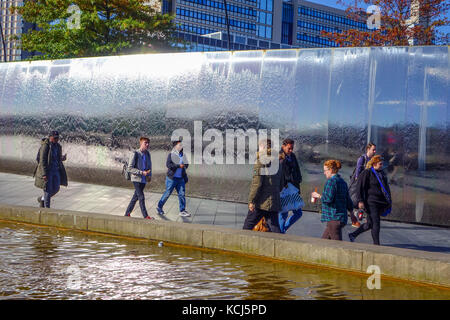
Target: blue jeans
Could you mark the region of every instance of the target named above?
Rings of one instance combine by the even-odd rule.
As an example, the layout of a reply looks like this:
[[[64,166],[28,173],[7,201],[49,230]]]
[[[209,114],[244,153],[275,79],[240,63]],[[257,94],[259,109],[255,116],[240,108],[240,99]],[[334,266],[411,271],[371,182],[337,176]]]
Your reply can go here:
[[[146,208],[144,192],[143,192],[146,185],[145,183],[132,182],[135,188],[135,191],[131,200],[126,210],[125,216],[130,216],[130,215],[134,208],[137,201],[139,200],[140,209],[143,216],[145,219],[148,215]]]
[[[297,210],[293,210],[293,215],[292,215],[288,218],[287,219],[288,215],[289,212],[285,212],[279,213],[279,221],[280,229],[281,233],[286,233],[286,232],[297,220],[301,218],[302,214],[302,209],[300,208]]]
[[[158,204],[158,209],[162,209],[167,200],[175,188],[177,192],[179,200],[179,206],[180,212],[184,211],[185,209],[186,202],[185,197],[185,182],[183,178],[175,178],[171,179],[167,177],[166,178],[166,189],[160,200]]]
[[[47,183],[46,187],[44,191],[44,205],[46,208],[50,208],[50,200],[60,189],[60,175],[59,171],[55,170],[51,170],[48,175],[47,178]]]

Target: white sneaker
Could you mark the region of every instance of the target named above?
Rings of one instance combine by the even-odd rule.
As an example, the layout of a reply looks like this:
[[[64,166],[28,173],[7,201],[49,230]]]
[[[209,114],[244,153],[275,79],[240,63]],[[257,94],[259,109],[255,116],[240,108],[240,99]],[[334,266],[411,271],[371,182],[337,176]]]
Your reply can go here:
[[[190,217],[191,215],[191,214],[184,210],[185,211],[180,212],[180,214],[179,215],[183,217]]]

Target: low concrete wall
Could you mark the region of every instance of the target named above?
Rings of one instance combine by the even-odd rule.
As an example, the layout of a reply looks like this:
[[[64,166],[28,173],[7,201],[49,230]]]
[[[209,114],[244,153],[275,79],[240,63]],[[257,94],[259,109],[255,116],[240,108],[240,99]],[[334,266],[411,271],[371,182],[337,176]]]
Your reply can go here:
[[[102,214],[73,211],[6,205],[0,204],[0,220],[14,221],[115,235],[161,241],[189,246],[230,251],[255,256],[262,256],[275,259],[325,267],[365,274],[369,265],[377,265],[385,277],[441,286],[450,288],[450,255],[446,254],[363,244],[287,235],[238,230],[208,225],[149,220]]]

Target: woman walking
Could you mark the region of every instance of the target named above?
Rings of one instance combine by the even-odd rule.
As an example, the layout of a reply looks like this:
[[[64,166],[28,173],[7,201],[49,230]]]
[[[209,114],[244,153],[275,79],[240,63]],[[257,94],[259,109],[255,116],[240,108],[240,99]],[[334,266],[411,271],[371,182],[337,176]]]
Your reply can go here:
[[[280,233],[278,217],[278,213],[281,209],[280,192],[284,185],[277,151],[272,153],[271,144],[271,140],[267,139],[260,142],[259,146],[259,150],[256,163],[254,167],[253,176],[249,197],[249,209],[248,214],[244,223],[243,229],[250,230],[264,217],[267,222],[271,232]]]
[[[359,208],[366,210],[367,216],[367,222],[362,225],[356,230],[348,235],[350,240],[352,243],[358,235],[371,229],[373,244],[380,245],[379,235],[380,233],[380,216],[390,212],[391,204],[391,195],[389,186],[386,177],[382,171],[383,161],[381,155],[374,156],[367,164],[366,168],[360,175],[357,181],[356,196]]]
[[[353,205],[348,192],[348,188],[347,184],[338,173],[341,167],[340,161],[336,160],[329,160],[324,163],[324,174],[327,178],[322,195],[316,192],[312,192],[312,197],[321,200],[322,204],[322,209],[321,222],[327,222],[326,228],[322,236],[323,239],[342,240],[342,229],[347,223],[347,211],[352,211]]]

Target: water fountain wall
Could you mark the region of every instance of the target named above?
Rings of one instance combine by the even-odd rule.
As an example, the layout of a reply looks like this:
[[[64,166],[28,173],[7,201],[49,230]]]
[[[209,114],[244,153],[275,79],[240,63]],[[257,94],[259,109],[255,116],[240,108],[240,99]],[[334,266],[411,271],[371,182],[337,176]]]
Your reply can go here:
[[[210,128],[225,133],[227,129],[244,130],[279,129],[281,139],[289,137],[296,141],[294,152],[299,158],[303,176],[302,193],[305,199],[315,187],[321,189],[325,181],[322,171],[323,162],[328,159],[340,159],[344,165],[340,173],[347,181],[368,140],[375,143],[379,153],[383,154],[394,200],[394,210],[387,219],[450,226],[450,193],[447,182],[450,178],[449,111],[449,47],[429,46],[424,47],[347,48],[193,53],[118,56],[64,60],[8,63],[0,64],[0,170],[31,175],[40,141],[51,130],[60,130],[64,151],[69,155],[66,165],[70,179],[107,185],[130,186],[120,175],[123,163],[141,135],[150,136],[154,175],[148,190],[162,191],[164,186],[166,154],[170,148],[170,137],[175,129],[187,129],[194,137],[195,121],[202,121],[196,132],[204,134]],[[187,188],[188,195],[209,198],[246,202],[252,173],[252,164],[216,164],[192,164],[188,171],[190,178]],[[213,139],[205,139],[203,148],[209,145]],[[318,209],[308,203],[307,209]]]

